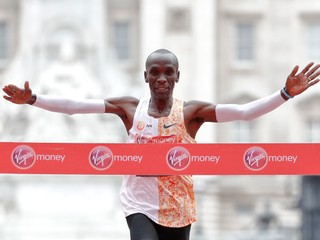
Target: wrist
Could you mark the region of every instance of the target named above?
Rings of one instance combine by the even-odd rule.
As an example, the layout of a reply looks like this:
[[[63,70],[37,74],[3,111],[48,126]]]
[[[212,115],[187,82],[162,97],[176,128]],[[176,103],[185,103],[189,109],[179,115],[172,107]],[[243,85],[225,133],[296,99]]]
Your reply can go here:
[[[27,104],[32,105],[35,103],[37,98],[36,94],[32,94],[31,98],[26,102]]]
[[[292,96],[287,92],[286,87],[283,87],[280,92],[281,95],[283,99],[287,101],[288,100],[293,98],[293,96]]]

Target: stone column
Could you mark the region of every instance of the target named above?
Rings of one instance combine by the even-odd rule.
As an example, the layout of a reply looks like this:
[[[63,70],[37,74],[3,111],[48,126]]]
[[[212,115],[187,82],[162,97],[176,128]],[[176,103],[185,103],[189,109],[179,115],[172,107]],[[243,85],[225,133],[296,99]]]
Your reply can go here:
[[[301,231],[302,235],[301,240],[315,240],[319,239],[320,233],[320,176],[302,176],[302,183],[301,200],[300,205],[302,213],[302,227]]]

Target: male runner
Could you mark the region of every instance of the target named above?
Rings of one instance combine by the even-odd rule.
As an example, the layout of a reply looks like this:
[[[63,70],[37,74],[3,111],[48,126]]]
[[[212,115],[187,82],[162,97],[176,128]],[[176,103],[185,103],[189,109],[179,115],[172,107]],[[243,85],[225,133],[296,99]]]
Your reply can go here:
[[[299,66],[295,66],[287,78],[284,88],[266,97],[242,105],[234,104],[215,104],[196,100],[185,102],[173,98],[173,90],[180,76],[178,59],[173,53],[165,49],[159,49],[147,57],[144,75],[145,81],[149,86],[150,94],[149,98],[138,99],[134,97],[121,97],[101,99],[75,99],[45,95],[39,95],[33,94],[28,82],[25,82],[23,89],[11,84],[3,88],[5,99],[16,104],[29,104],[50,111],[71,114],[104,113],[110,113],[118,115],[124,124],[128,134],[128,142],[133,143],[194,143],[197,132],[204,122],[223,122],[239,120],[252,120],[277,108],[291,98],[303,92],[310,87],[319,82],[318,76],[320,76],[319,65],[314,66],[310,62],[302,71],[298,73]],[[191,224],[196,221],[196,215],[192,176],[133,176],[124,176],[120,197],[122,205],[130,231],[131,240],[189,240]]]

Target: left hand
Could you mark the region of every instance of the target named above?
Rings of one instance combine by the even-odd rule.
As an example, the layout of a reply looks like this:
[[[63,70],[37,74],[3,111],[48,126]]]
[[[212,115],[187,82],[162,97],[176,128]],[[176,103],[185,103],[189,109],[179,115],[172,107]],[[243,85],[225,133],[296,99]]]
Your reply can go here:
[[[306,90],[320,81],[317,77],[320,75],[320,71],[316,71],[320,68],[320,64],[315,65],[312,69],[311,67],[312,67],[314,63],[310,62],[300,73],[297,74],[299,67],[300,66],[295,66],[290,74],[287,78],[286,85],[286,90],[289,95],[293,97],[300,94]]]

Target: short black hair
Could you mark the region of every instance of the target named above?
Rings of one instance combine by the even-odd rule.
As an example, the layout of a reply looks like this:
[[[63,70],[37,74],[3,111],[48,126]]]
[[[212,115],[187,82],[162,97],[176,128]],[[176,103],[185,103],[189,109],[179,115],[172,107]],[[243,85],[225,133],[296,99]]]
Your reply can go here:
[[[145,65],[145,66],[147,70],[147,66],[150,59],[152,55],[156,53],[165,54],[170,54],[174,57],[174,61],[177,68],[178,70],[179,66],[179,62],[178,59],[174,53],[166,49],[160,49],[156,50],[153,52],[147,57]]]

